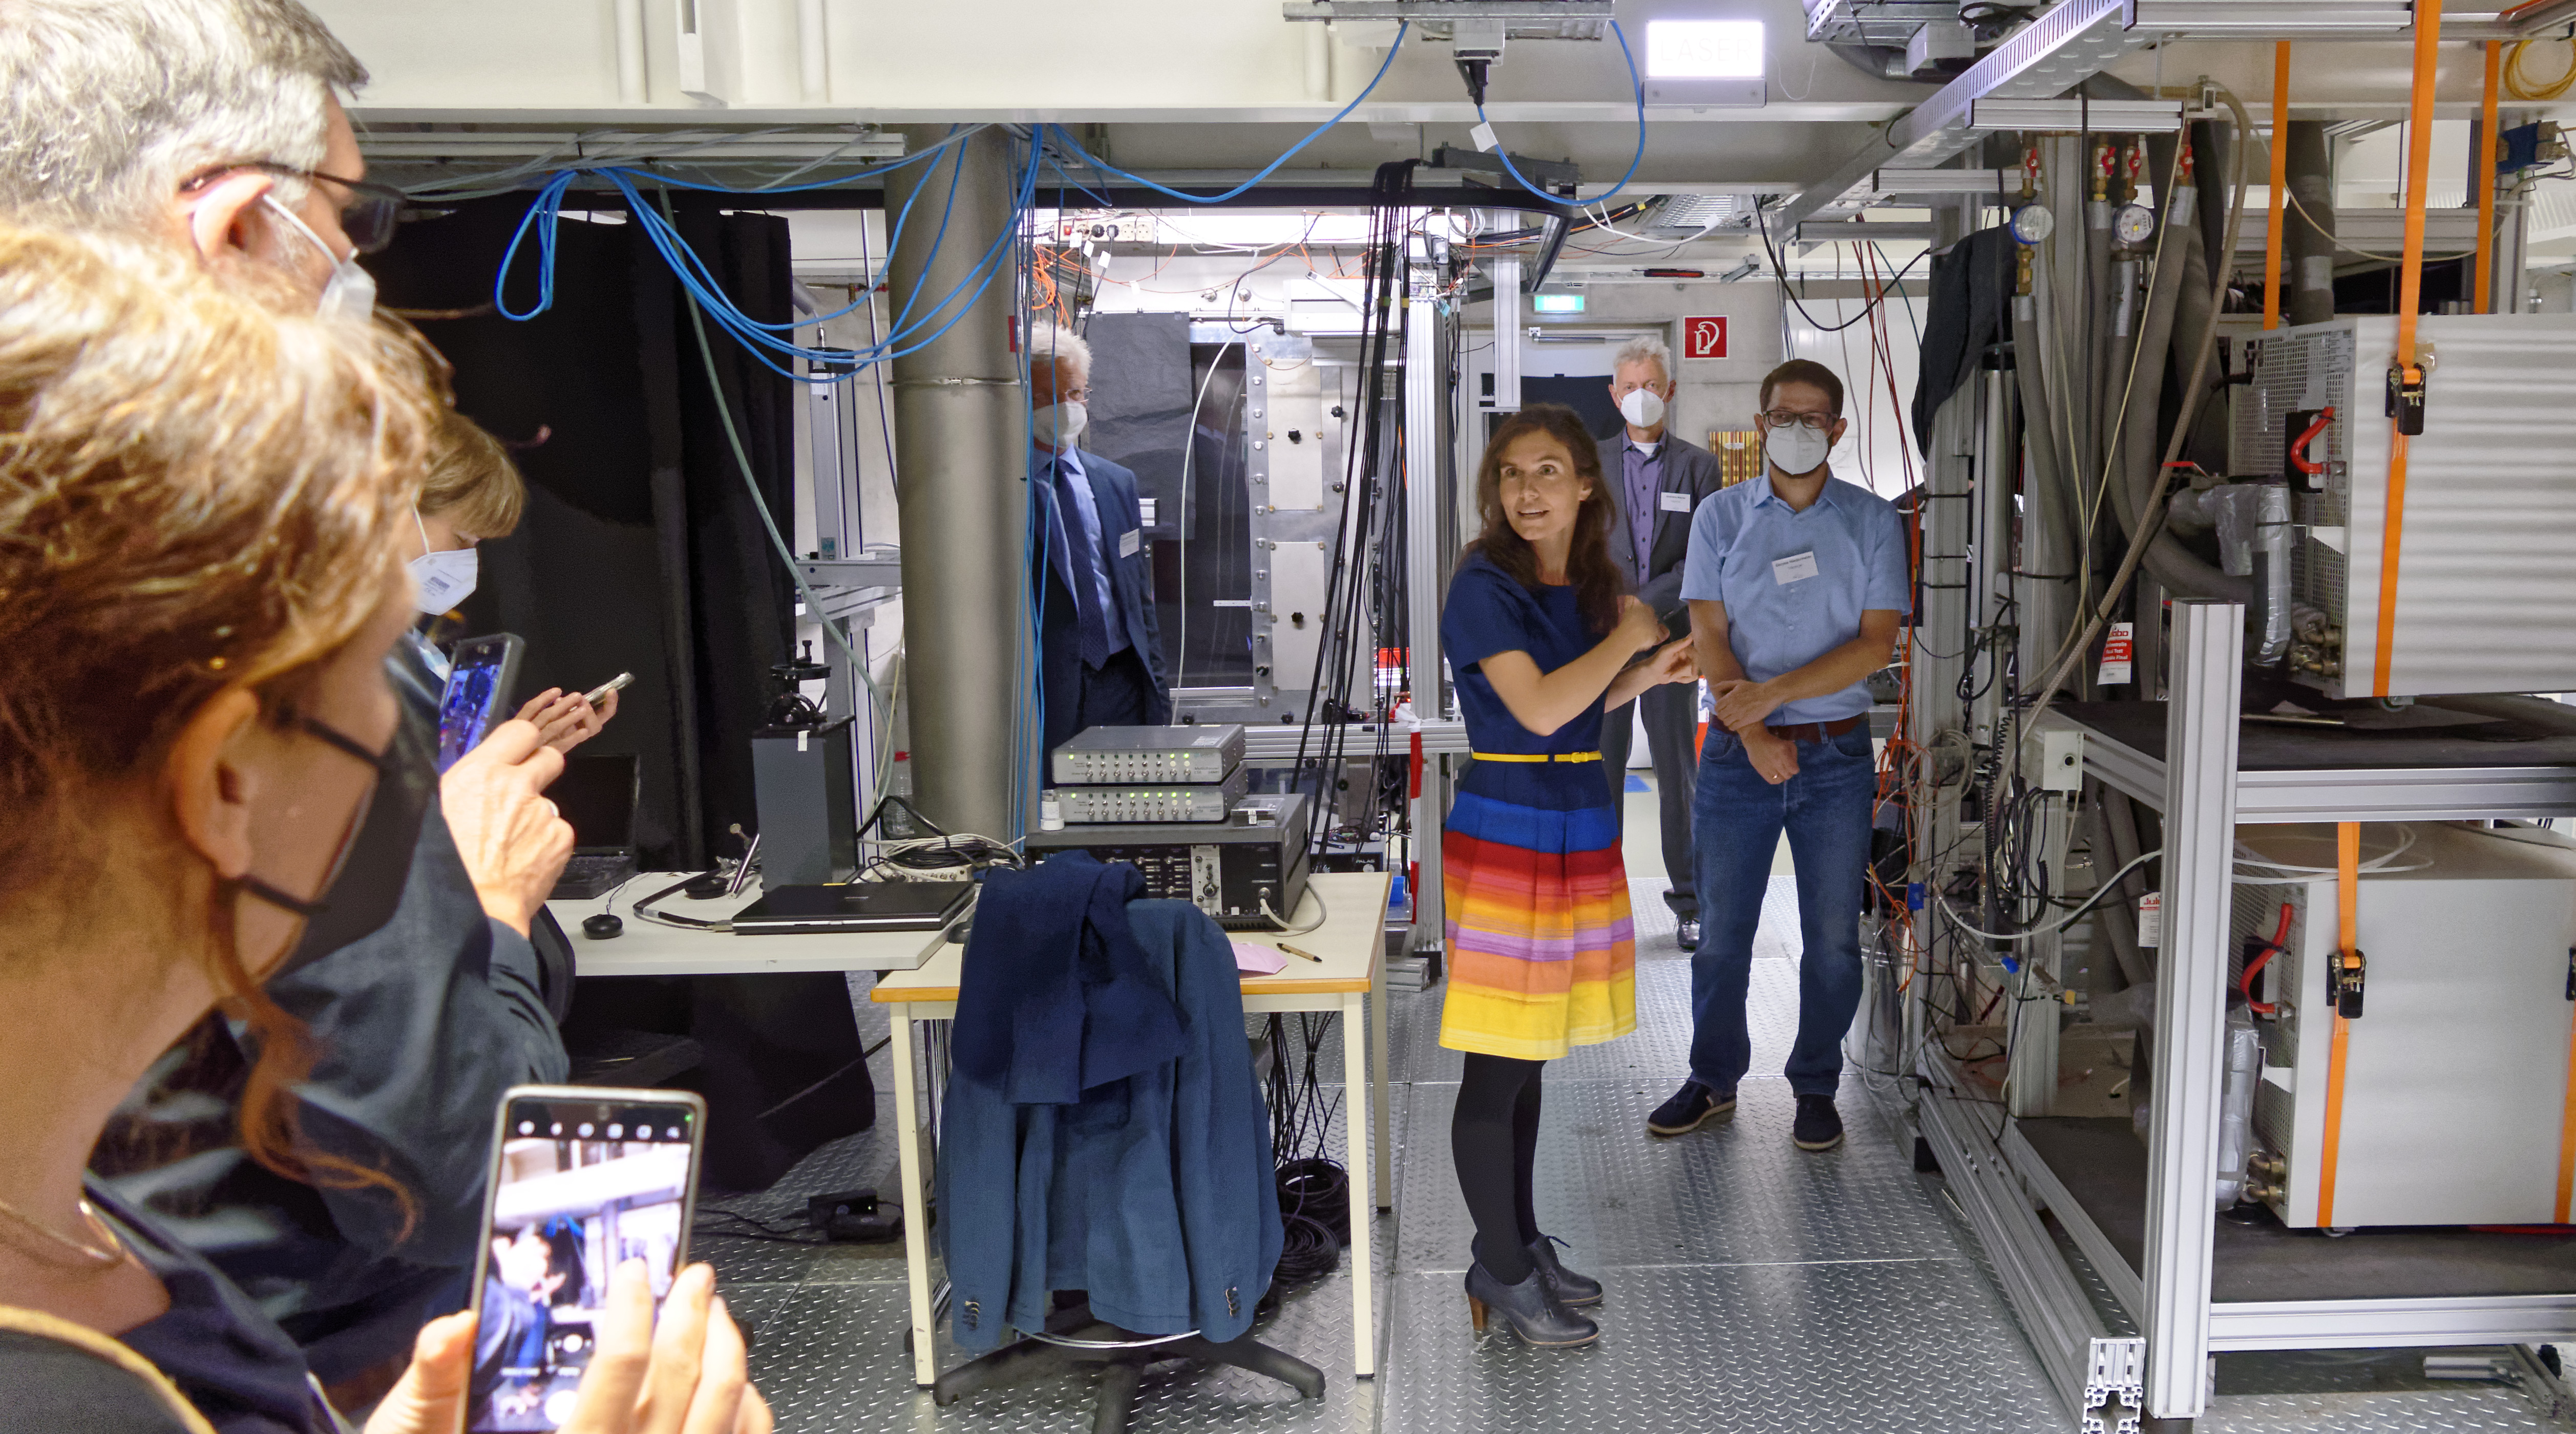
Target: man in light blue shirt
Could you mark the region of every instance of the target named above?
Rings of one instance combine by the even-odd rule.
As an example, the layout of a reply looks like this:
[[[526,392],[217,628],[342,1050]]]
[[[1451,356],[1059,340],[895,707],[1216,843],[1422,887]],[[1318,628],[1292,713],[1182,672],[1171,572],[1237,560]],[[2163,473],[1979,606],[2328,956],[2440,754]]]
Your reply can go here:
[[[1714,717],[1701,757],[1693,819],[1703,936],[1693,959],[1694,1033],[1689,1080],[1648,1119],[1651,1134],[1675,1137],[1731,1111],[1751,1057],[1745,1010],[1753,942],[1776,848],[1785,829],[1797,875],[1802,931],[1799,1031],[1785,1070],[1797,1104],[1792,1141],[1804,1151],[1830,1151],[1844,1136],[1834,1102],[1841,1064],[1840,1043],[1860,996],[1859,925],[1877,781],[1865,679],[1888,662],[1909,598],[1908,547],[1900,518],[1887,500],[1829,475],[1830,447],[1847,432],[1840,378],[1813,361],[1790,360],[1765,377],[1761,396],[1767,479],[1722,490],[1695,510],[1681,594],[1690,605],[1698,664],[1715,697]]]

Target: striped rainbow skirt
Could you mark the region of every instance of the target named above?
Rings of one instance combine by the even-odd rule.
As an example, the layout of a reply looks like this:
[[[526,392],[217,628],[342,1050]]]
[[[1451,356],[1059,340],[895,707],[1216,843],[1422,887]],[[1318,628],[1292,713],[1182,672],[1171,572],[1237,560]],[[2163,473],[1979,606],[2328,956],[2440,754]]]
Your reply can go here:
[[[1558,812],[1460,793],[1450,814],[1442,845],[1448,980],[1439,1044],[1457,1050],[1536,1061],[1564,1056],[1571,1046],[1605,1042],[1635,1029],[1634,933],[1616,812],[1607,806]]]

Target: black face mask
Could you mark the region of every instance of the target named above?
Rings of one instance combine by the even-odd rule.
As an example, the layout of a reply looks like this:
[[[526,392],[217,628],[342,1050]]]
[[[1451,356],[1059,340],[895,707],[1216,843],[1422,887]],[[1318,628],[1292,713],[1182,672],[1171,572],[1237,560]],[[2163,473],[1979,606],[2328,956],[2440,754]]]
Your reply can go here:
[[[331,880],[315,900],[300,900],[249,877],[238,883],[249,896],[306,917],[304,933],[285,961],[268,976],[272,980],[372,934],[389,923],[403,895],[426,813],[436,793],[436,733],[430,724],[405,704],[394,735],[381,757],[369,757],[361,746],[334,740],[353,755],[376,763],[378,775],[372,796]]]

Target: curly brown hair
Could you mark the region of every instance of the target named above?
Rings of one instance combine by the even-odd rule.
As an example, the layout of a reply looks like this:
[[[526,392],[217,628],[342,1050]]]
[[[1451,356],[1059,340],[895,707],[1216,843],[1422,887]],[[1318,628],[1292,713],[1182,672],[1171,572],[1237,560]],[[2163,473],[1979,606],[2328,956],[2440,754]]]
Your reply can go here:
[[[1465,550],[1483,556],[1524,587],[1535,590],[1542,584],[1535,553],[1512,527],[1499,497],[1503,453],[1518,439],[1534,432],[1554,437],[1568,449],[1578,475],[1591,481],[1592,490],[1577,509],[1567,573],[1586,624],[1595,634],[1607,634],[1617,623],[1620,597],[1629,586],[1609,550],[1608,537],[1616,506],[1604,476],[1598,445],[1573,409],[1553,403],[1530,404],[1502,421],[1487,444],[1477,472],[1476,502],[1483,529]]]
[[[439,369],[417,337],[391,326],[312,317],[309,299],[241,277],[221,286],[181,254],[103,238],[74,238],[0,225],[0,812],[0,922],[72,918],[102,899],[83,838],[91,812],[153,770],[186,723],[221,692],[250,691],[269,721],[286,722],[297,695],[364,625],[398,579],[431,438],[440,416]],[[226,1009],[248,1024],[258,1055],[242,1091],[243,1147],[279,1173],[331,1185],[393,1185],[383,1175],[296,1149],[291,1088],[311,1062],[301,1026],[268,997],[233,943],[226,887],[205,913],[173,912],[183,946],[198,946]]]

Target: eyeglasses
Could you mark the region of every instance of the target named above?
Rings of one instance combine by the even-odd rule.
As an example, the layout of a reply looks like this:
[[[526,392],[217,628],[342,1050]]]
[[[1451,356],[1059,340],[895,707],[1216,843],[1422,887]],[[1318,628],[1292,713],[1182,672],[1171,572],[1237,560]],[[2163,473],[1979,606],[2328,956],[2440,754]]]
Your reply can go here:
[[[1778,429],[1799,425],[1813,431],[1829,431],[1837,420],[1835,415],[1827,413],[1770,410],[1759,415],[1767,428]]]
[[[381,251],[392,243],[407,196],[394,186],[266,162],[248,162],[227,165],[191,180],[182,191],[197,189],[228,173],[251,171],[338,185],[349,195],[339,208],[340,225],[358,253],[371,254]]]

